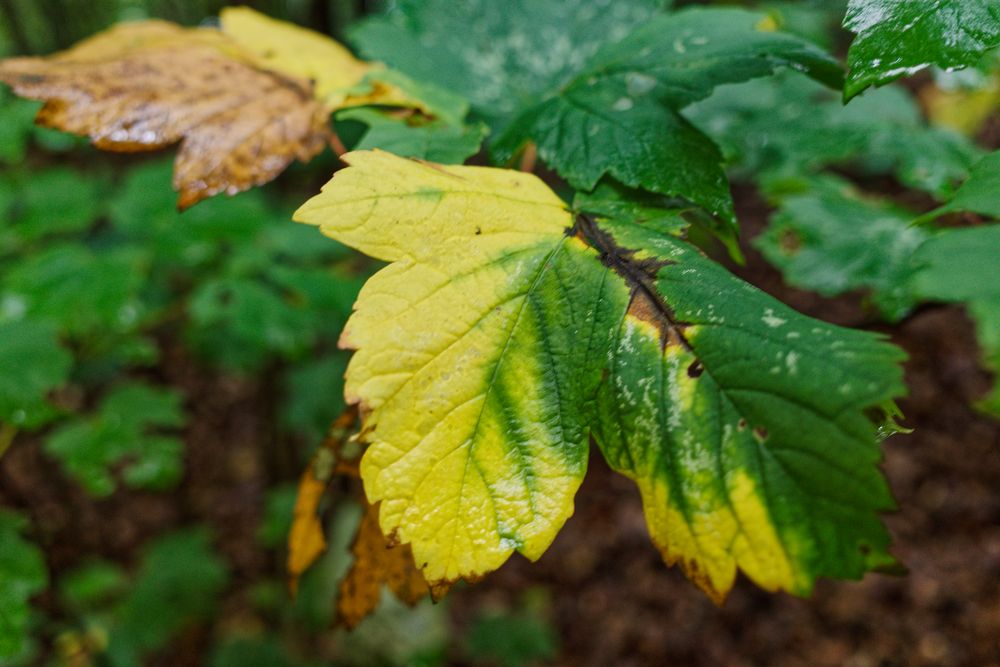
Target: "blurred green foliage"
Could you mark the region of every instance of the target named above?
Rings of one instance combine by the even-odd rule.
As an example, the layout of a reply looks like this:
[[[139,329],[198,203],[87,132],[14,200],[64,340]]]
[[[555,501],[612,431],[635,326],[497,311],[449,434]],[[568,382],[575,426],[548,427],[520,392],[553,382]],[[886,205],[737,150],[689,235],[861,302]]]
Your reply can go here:
[[[29,598],[41,592],[46,587],[48,576],[41,550],[23,539],[21,534],[27,525],[25,517],[0,509],[0,611],[0,657],[30,654],[30,648],[25,639],[25,632],[29,618]]]
[[[194,399],[173,378],[169,366],[181,358],[215,375],[258,379],[274,399],[274,436],[298,444],[293,476],[343,408],[343,377],[348,357],[336,344],[359,288],[377,267],[308,227],[291,223],[291,210],[309,194],[296,190],[295,177],[320,183],[309,169],[329,174],[329,162],[296,168],[283,184],[233,197],[215,197],[179,215],[171,182],[172,162],[167,156],[110,156],[91,149],[81,139],[32,126],[39,104],[0,93],[0,452],[37,432],[44,454],[89,495],[113,503],[123,489],[168,492],[184,480],[184,434]],[[46,589],[48,578],[40,548],[20,535],[28,519],[0,513],[0,665],[137,666],[218,612],[231,582],[230,569],[205,528],[186,528],[152,538],[131,566],[89,556],[56,577],[54,602],[43,613],[30,610],[29,599]],[[360,513],[352,503],[340,503],[328,523],[330,550],[302,579],[298,597],[291,603],[281,573],[296,491],[293,478],[268,490],[257,533],[260,548],[274,554],[274,572],[245,585],[241,605],[259,624],[235,627],[212,639],[207,664],[214,666],[444,665],[450,657],[447,607],[426,601],[413,611],[388,596],[377,613],[352,633],[330,630],[338,582],[350,564],[350,546]],[[373,112],[343,134],[351,143],[388,137],[420,156],[460,159],[478,148],[484,130],[413,127]],[[482,631],[500,618],[478,625],[479,638],[461,650],[463,658],[478,664],[511,664],[510,651],[483,643]],[[517,618],[513,628],[531,641],[514,653],[542,657],[537,637],[552,637],[544,620]]]

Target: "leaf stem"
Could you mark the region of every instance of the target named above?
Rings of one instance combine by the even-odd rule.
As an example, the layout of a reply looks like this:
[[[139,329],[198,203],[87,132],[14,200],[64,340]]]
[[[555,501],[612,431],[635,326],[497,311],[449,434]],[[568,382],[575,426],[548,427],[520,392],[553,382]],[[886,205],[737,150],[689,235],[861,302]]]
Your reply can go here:
[[[911,221],[908,226],[912,227],[923,226],[935,220],[941,216],[949,212],[948,206],[946,205],[932,210],[919,216]]]
[[[519,166],[519,170],[523,172],[533,172],[537,161],[537,146],[532,142],[525,146]]]
[[[346,153],[349,152],[335,131],[331,129],[330,136],[328,142],[330,147],[339,158]]]

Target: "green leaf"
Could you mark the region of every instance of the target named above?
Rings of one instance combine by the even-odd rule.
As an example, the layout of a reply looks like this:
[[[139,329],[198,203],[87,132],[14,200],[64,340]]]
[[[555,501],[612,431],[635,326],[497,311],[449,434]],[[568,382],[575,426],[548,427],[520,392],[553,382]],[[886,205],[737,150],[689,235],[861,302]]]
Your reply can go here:
[[[956,184],[965,179],[981,152],[967,140],[952,131],[928,126],[912,96],[897,85],[870,92],[844,107],[835,92],[801,76],[778,76],[719,88],[709,99],[689,107],[685,112],[695,125],[718,142],[737,174],[763,183],[767,188],[793,181],[832,165],[847,165],[866,174],[894,174],[904,185],[922,189],[942,199],[954,193]]]
[[[59,459],[70,474],[95,496],[104,496],[114,492],[116,485],[110,468],[119,466],[127,486],[160,490],[173,486],[182,476],[182,444],[177,438],[160,435],[164,431],[171,431],[183,425],[184,419],[181,409],[181,396],[173,391],[136,383],[121,386],[107,395],[94,415],[75,419],[61,426],[46,440],[45,449],[51,455]]]
[[[733,224],[732,206],[718,149],[679,114],[679,109],[708,95],[715,86],[765,75],[788,65],[839,87],[840,75],[835,63],[816,48],[793,36],[769,31],[766,16],[733,9],[690,10],[671,14],[655,13],[653,2],[615,2],[605,11],[577,0],[554,1],[505,3],[502,8],[464,2],[462,12],[455,12],[454,2],[405,3],[387,17],[367,21],[355,34],[363,50],[413,75],[462,92],[499,133],[491,148],[496,161],[508,162],[530,141],[537,145],[539,156],[578,189],[591,190],[605,173],[628,186],[685,198]]]
[[[587,0],[512,0],[502,3],[480,0],[457,3],[446,0],[405,0],[396,3],[387,15],[366,20],[352,30],[351,37],[366,57],[384,62],[420,81],[432,82],[464,96],[477,113],[499,124],[530,104],[535,103],[575,75],[604,42],[620,39],[657,13],[664,3],[660,0],[619,0],[602,8]]]
[[[725,596],[740,569],[766,589],[806,594],[820,576],[853,577],[893,563],[878,512],[893,508],[892,500],[879,469],[878,425],[896,413],[892,399],[902,393],[901,352],[874,334],[846,330],[802,316],[736,278],[680,239],[645,222],[576,216],[539,180],[524,173],[488,168],[427,165],[376,151],[344,155],[349,166],[297,212],[294,219],[318,225],[325,234],[390,264],[365,284],[341,340],[356,351],[347,370],[346,395],[364,414],[361,474],[369,500],[380,503],[380,528],[412,547],[414,558],[436,591],[457,579],[478,577],[497,567],[516,550],[534,560],[544,551],[568,516],[585,468],[591,434],[613,467],[634,479],[642,491],[649,530],[668,563],[680,562],[690,577],[716,600]]]
[[[0,302],[5,304],[0,320],[12,318],[8,314],[49,320],[57,324],[60,330],[74,337],[91,338],[111,332],[129,332],[138,325],[142,312],[142,305],[138,298],[138,292],[144,281],[148,265],[145,252],[136,248],[125,248],[96,252],[79,243],[66,243],[48,246],[39,253],[25,258],[10,268],[0,289]]]
[[[857,34],[848,53],[849,73],[845,87],[845,96],[848,100],[872,85],[882,85],[903,76],[911,75],[931,65],[947,68],[963,67],[975,64],[983,53],[1000,44],[1000,2],[994,0],[850,0],[843,27]]]
[[[630,187],[643,188],[670,196],[681,196],[735,225],[728,184],[722,165],[722,155],[712,142],[677,113],[650,96],[628,96],[627,84],[618,79],[574,85],[519,116],[491,146],[497,161],[506,163],[529,142],[535,142],[540,157],[576,188],[590,191],[606,173]]]
[[[281,406],[281,422],[285,428],[306,438],[311,445],[318,444],[336,418],[344,410],[343,391],[343,379],[347,364],[347,357],[344,352],[306,359],[288,368],[284,380],[284,395]]]
[[[212,550],[207,530],[187,529],[159,538],[146,548],[138,574],[126,598],[117,611],[108,650],[115,664],[140,664],[139,657],[162,648],[188,625],[211,617],[219,596],[229,581],[228,565]]]
[[[683,238],[694,235],[689,233],[691,226],[701,227],[719,239],[736,261],[742,262],[743,258],[734,229],[705,214],[701,210],[686,204],[683,200],[674,199],[653,193],[627,187],[605,178],[592,192],[576,192],[573,201],[574,210],[581,213],[587,213],[608,219],[623,219],[642,223],[663,233],[670,234]]]
[[[237,369],[249,370],[260,366],[272,355],[292,357],[305,351],[316,339],[314,320],[316,314],[303,307],[294,304],[279,291],[258,280],[233,278],[209,280],[201,284],[192,295],[189,307],[192,325],[188,331],[189,341],[202,355],[222,365]]]
[[[622,314],[610,352],[608,381],[602,385],[594,434],[609,464],[639,484],[650,532],[668,563],[678,562],[688,575],[713,598],[721,599],[732,585],[738,567],[764,589],[807,594],[817,577],[859,578],[867,570],[890,565],[889,536],[876,514],[894,507],[890,492],[876,465],[881,457],[867,409],[881,408],[888,417],[892,398],[904,392],[900,369],[901,352],[870,333],[846,330],[805,317],[736,278],[680,241],[637,224],[610,221],[601,233],[611,234],[612,265],[625,261],[633,267],[619,271],[636,276],[637,287],[628,311]]]
[[[810,181],[807,192],[786,196],[766,231],[754,242],[791,284],[831,296],[860,287],[871,291],[873,302],[887,319],[899,320],[920,302],[934,301],[964,304],[976,327],[985,365],[993,371],[1000,369],[1000,263],[1000,225],[953,229],[931,229],[914,224],[929,221],[947,212],[971,210],[988,214],[996,212],[996,154],[990,154],[976,165],[971,176],[949,203],[914,220],[914,216],[887,203],[861,197],[841,181],[831,178]],[[980,408],[1000,416],[1000,389],[995,389],[980,403]]]
[[[26,245],[52,234],[84,231],[94,224],[102,212],[103,204],[101,197],[102,184],[99,179],[65,167],[56,167],[34,172],[20,184],[15,199],[16,205],[12,215],[0,223],[10,228],[19,245]],[[16,250],[12,245],[9,250]]]
[[[792,67],[829,84],[839,84],[840,74],[836,64],[818,49],[793,36],[767,30],[764,16],[735,9],[693,9],[653,18],[624,39],[606,44],[576,78],[553,93],[548,100],[522,113],[492,146],[498,161],[506,162],[528,141],[536,142],[540,156],[578,189],[590,190],[605,173],[627,185],[685,198],[735,225],[721,154],[713,143],[677,112],[681,108],[709,96],[716,86],[768,75],[780,67]]]
[[[214,647],[208,663],[209,667],[320,667],[313,663],[305,663],[292,657],[288,650],[278,638],[274,637],[250,638],[240,638],[228,640]]]
[[[964,304],[976,325],[977,336],[986,366],[995,373],[1000,372],[1000,262],[996,261],[1000,253],[1000,225],[993,224],[982,227],[944,230],[927,241],[915,254],[915,262],[920,268],[913,278],[913,291],[923,299]],[[995,388],[981,403],[981,408],[1000,416],[1000,388]]]
[[[766,9],[772,16],[776,16],[782,29],[799,36],[828,50],[836,47],[836,35],[846,9],[847,0],[767,0],[761,4],[761,9]]]
[[[337,114],[337,120],[351,120],[363,123],[369,127],[354,149],[379,148],[403,157],[419,158],[446,164],[460,164],[467,158],[477,153],[487,132],[486,125],[454,125],[438,120],[428,120],[419,118],[398,118],[388,112],[366,107],[343,110]]]
[[[484,663],[506,667],[522,667],[549,663],[558,657],[558,636],[547,621],[535,614],[523,612],[511,613],[486,612],[474,620],[468,632],[466,654],[473,664]]]
[[[29,139],[32,133],[33,119],[40,105],[36,102],[17,98],[4,90],[0,90],[0,163],[11,165],[20,164],[25,158]]]
[[[63,576],[59,582],[59,593],[61,602],[76,613],[84,613],[88,611],[101,611],[112,601],[118,599],[128,588],[128,579],[125,572],[117,565],[102,561],[90,561]]]
[[[603,181],[591,192],[577,192],[573,200],[573,208],[577,211],[592,214],[604,219],[625,219],[640,222],[663,233],[682,237],[691,223],[686,219],[685,214],[689,209],[684,209],[682,201],[672,200],[664,196],[629,188],[613,181]]]
[[[282,549],[286,547],[293,519],[298,490],[295,484],[284,484],[268,490],[265,502],[264,512],[257,530],[256,536],[261,545],[269,549]]]
[[[868,289],[875,305],[884,316],[891,320],[897,320],[906,315],[915,304],[916,298],[910,291],[908,282],[913,270],[913,253],[929,237],[925,231],[909,224],[913,214],[892,206],[860,198],[845,182],[830,178],[822,181],[814,181],[810,190],[784,199],[778,212],[771,220],[766,231],[755,239],[754,243],[772,265],[776,266],[789,284],[814,291],[825,296],[832,296],[856,289]]]
[[[0,322],[0,423],[5,423],[17,428],[36,428],[55,415],[55,410],[45,401],[48,393],[65,382],[72,365],[72,356],[59,344],[53,327],[47,323],[29,320],[25,321]]]
[[[958,190],[953,198],[946,205],[934,212],[935,216],[943,213],[963,211],[970,211],[1000,219],[1000,150],[984,157],[973,166],[969,178]]]
[[[469,102],[465,97],[425,81],[417,81],[396,70],[377,68],[370,71],[356,88],[357,92],[367,92],[379,84],[387,84],[400,90],[407,99],[417,101],[422,112],[449,125],[457,127],[461,126],[469,110]],[[359,109],[364,107],[354,107]]]
[[[48,574],[41,550],[23,538],[22,534],[28,522],[20,515],[0,508],[0,658],[16,657],[23,650],[27,636],[29,617],[29,599],[47,588]]]

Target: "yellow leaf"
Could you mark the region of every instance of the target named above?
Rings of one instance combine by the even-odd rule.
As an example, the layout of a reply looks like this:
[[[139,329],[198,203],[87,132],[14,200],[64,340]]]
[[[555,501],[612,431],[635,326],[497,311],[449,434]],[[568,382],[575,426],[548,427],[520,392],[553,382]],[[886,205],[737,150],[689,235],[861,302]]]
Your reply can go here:
[[[248,7],[230,7],[222,10],[220,16],[222,31],[258,58],[264,67],[314,82],[316,96],[332,109],[340,108],[346,96],[346,90],[360,83],[373,66],[354,57],[348,49],[326,36],[311,30],[271,18]]]
[[[318,513],[320,503],[325,492],[328,480],[317,479],[311,466],[301,475],[288,542],[289,551],[287,565],[289,577],[289,586],[293,595],[297,592],[299,578],[316,560],[326,549],[327,545]]]
[[[967,136],[974,136],[983,126],[1000,108],[1000,76],[992,75],[981,88],[947,90],[935,85],[925,86],[920,92],[920,98],[926,109],[928,117],[933,124],[953,129]]]
[[[362,435],[369,445],[361,461],[361,473],[370,502],[379,504],[382,531],[412,545],[414,558],[433,587],[442,588],[459,578],[474,579],[500,566],[515,550],[534,560],[542,554],[573,509],[573,496],[585,472],[588,440],[579,403],[601,379],[587,342],[601,318],[597,307],[612,307],[613,299],[599,299],[606,273],[595,252],[567,233],[574,219],[560,199],[533,174],[478,167],[446,167],[407,160],[377,151],[349,153],[342,158],[351,165],[297,212],[294,219],[319,225],[323,232],[374,257],[393,262],[365,284],[341,342],[357,350],[347,372],[346,394],[367,414]],[[577,310],[565,306],[569,302],[600,305]]]

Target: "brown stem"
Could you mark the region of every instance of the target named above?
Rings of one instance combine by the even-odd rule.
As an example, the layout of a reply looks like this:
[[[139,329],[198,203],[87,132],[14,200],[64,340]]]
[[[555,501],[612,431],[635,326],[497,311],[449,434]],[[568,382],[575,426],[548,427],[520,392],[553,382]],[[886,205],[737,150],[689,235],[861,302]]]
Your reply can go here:
[[[338,157],[338,158],[348,152],[348,150],[343,143],[335,131],[331,129],[330,136],[328,142],[330,147]]]
[[[519,170],[523,172],[533,172],[536,164],[537,156],[537,146],[533,143],[527,143],[523,152],[519,166]]]

